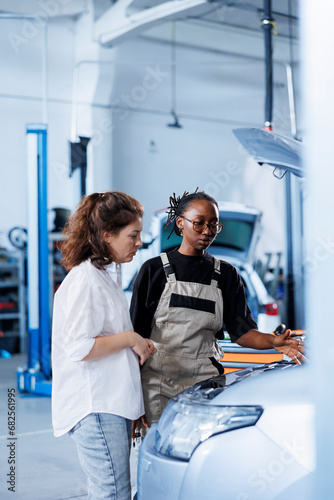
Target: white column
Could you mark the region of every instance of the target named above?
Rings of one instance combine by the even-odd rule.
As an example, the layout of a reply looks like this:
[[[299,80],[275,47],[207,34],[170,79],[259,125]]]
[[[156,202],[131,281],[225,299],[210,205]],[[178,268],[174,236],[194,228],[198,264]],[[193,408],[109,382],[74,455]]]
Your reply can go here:
[[[305,202],[305,220],[306,256],[304,260],[304,267],[307,289],[306,311],[310,354],[309,376],[310,388],[316,407],[315,433],[317,453],[317,469],[314,490],[310,492],[309,498],[329,499],[333,496],[334,486],[334,476],[330,471],[334,450],[334,430],[331,417],[334,413],[333,383],[334,353],[333,303],[334,263],[334,139],[333,128],[334,106],[334,64],[333,60],[334,32],[332,25],[334,6],[332,0],[324,0],[317,2],[313,0],[301,1],[303,75],[302,80],[304,87],[303,106],[305,127],[304,141],[306,146],[306,167],[310,190]]]

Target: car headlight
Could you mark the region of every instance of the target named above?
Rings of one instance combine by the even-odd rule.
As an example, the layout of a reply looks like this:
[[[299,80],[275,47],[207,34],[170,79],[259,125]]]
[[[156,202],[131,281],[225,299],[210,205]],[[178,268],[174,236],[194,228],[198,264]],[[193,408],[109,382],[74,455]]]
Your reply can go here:
[[[155,450],[166,456],[178,458],[184,460],[189,460],[192,454],[198,445],[213,435],[239,428],[255,425],[264,410],[259,406],[215,406],[211,404],[188,400],[180,396],[175,400],[171,400],[158,423],[155,436]]]

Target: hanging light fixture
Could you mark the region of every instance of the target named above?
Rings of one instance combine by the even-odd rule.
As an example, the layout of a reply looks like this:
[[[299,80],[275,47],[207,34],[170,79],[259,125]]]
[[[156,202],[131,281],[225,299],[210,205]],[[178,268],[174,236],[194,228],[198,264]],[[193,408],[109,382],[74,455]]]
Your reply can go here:
[[[179,121],[176,110],[176,41],[175,37],[176,31],[176,23],[172,21],[171,26],[171,99],[172,107],[171,114],[174,120],[172,123],[168,123],[167,126],[173,128],[183,128]]]

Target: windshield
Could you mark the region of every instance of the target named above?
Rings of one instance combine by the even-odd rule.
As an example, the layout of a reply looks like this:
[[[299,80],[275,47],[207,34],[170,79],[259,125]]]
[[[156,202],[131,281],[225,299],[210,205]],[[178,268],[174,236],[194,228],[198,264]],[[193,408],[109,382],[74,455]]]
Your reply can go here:
[[[161,251],[164,252],[168,251],[180,246],[182,241],[182,238],[176,235],[174,231],[173,232],[169,238],[170,239],[167,239],[171,232],[174,225],[170,224],[167,228],[165,228],[166,222],[166,220],[161,222]]]
[[[253,223],[236,220],[227,220],[223,222],[224,226],[222,231],[216,237],[212,244],[216,246],[222,246],[242,251],[246,251],[248,249],[253,231]]]
[[[224,227],[222,231],[216,237],[212,245],[235,249],[241,251],[247,251],[250,243],[253,230],[253,222],[246,222],[244,221],[231,219],[223,221]],[[173,232],[169,238],[167,239],[172,230],[172,225],[169,225],[166,230],[165,227],[166,221],[161,221],[161,251],[165,252],[181,245],[181,238]]]

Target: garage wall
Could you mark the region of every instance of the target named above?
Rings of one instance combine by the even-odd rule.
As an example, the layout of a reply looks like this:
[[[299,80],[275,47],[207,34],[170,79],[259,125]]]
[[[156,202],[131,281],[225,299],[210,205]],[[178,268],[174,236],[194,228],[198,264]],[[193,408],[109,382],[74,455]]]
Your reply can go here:
[[[249,126],[264,127],[264,50],[262,33],[256,34],[228,28],[223,33],[195,24],[181,22],[176,25],[176,110],[183,128],[173,128],[166,126],[174,121],[170,113],[172,104],[171,39],[171,23],[167,23],[135,40],[124,43],[117,49],[119,65],[112,98],[114,131],[113,151],[114,183],[115,188],[129,192],[143,202],[146,211],[144,228],[148,230],[150,217],[154,210],[167,205],[169,197],[172,193],[182,194],[185,190],[192,191],[198,186],[219,200],[247,203],[263,210],[264,233],[261,243],[262,251],[285,251],[285,233],[284,182],[274,178],[270,167],[261,167],[250,159],[233,135],[233,128]],[[286,40],[279,40],[275,42],[274,91],[274,115],[275,131],[290,134],[290,116],[286,72],[283,62],[289,60],[289,47]]]
[[[77,90],[77,135],[92,137],[89,147],[89,170],[87,182],[88,190],[112,189],[111,135],[112,127],[109,101],[112,82],[112,70],[105,65],[105,61],[112,58],[112,50],[101,49],[90,37],[92,22],[89,12],[79,18],[66,17],[52,18],[48,19],[47,96],[48,147],[48,205],[50,210],[49,223],[53,227],[54,213],[51,208],[57,207],[74,208],[80,198],[80,175],[78,170],[69,178],[69,143],[72,131],[72,118],[73,76],[77,61],[88,60],[94,63],[80,66]],[[0,84],[1,181],[0,186],[0,246],[8,244],[7,231],[16,225],[26,227],[26,124],[43,122],[43,63],[42,57],[44,29],[31,20],[0,19],[0,64],[3,69]]]
[[[0,230],[5,231],[16,225],[26,226],[26,123],[39,123],[43,121],[42,90],[42,63],[43,29],[30,30],[30,38],[22,35],[22,28],[27,21],[0,19],[1,26],[0,35],[0,54],[1,66],[5,69],[0,80],[1,134],[1,174],[0,197],[1,208],[0,217]],[[50,190],[49,197],[50,206],[68,206],[73,196],[73,182],[68,181],[64,171],[64,160],[67,156],[67,139],[70,130],[72,75],[74,25],[72,21],[64,19],[60,23],[54,22],[49,25],[49,93],[48,112],[49,132],[48,136],[49,156],[52,160],[49,170],[49,185],[59,187],[57,195],[54,189]],[[60,50],[57,41],[58,36],[62,38],[66,50]],[[61,66],[62,74],[58,73]]]
[[[60,206],[72,209],[79,199],[79,172],[69,179],[69,159],[68,142],[71,137],[73,74],[76,64],[81,61],[78,83],[77,134],[93,137],[88,148],[89,168],[87,182],[88,192],[113,188],[130,192],[144,204],[146,212],[144,229],[148,230],[150,217],[154,210],[166,205],[172,193],[182,194],[184,190],[203,189],[218,199],[248,203],[264,210],[262,252],[284,250],[284,184],[274,179],[269,168],[259,166],[249,158],[234,137],[233,128],[248,126],[264,126],[264,59],[263,34],[225,27],[224,32],[194,21],[176,23],[175,39],[176,43],[176,109],[182,128],[167,127],[172,121],[171,23],[166,23],[114,48],[101,48],[91,40],[92,14],[88,12],[79,18],[51,18],[48,24],[48,144],[49,208]],[[43,32],[39,29],[15,47],[9,34],[22,34],[23,20],[1,20],[0,63],[6,70],[0,81],[0,94],[2,153],[0,195],[0,231],[7,232],[12,226],[26,225],[26,123],[42,121],[42,54]],[[290,60],[288,40],[276,37],[274,47],[274,115],[275,131],[290,133],[290,121],[285,69],[282,62]],[[95,61],[87,65],[84,60]]]

